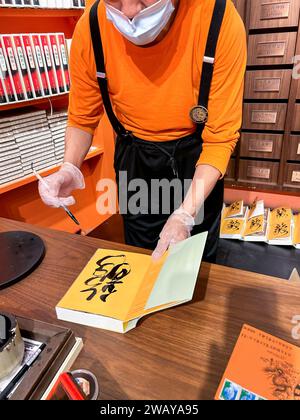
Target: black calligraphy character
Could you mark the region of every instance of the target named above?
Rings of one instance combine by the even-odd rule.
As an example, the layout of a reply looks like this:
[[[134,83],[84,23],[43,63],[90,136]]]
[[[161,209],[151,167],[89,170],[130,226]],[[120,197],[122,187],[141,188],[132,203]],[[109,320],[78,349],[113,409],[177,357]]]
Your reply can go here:
[[[277,224],[275,227],[274,231],[276,235],[282,235],[280,236],[288,235],[289,232],[288,227],[286,223],[280,223],[282,224]]]
[[[106,302],[107,297],[111,294],[117,292],[116,285],[124,282],[119,281],[131,272],[128,262],[127,264],[125,255],[118,255],[116,256],[108,256],[104,257],[96,262],[97,266],[98,266],[95,270],[92,277],[88,278],[84,283],[86,286],[91,286],[87,289],[81,290],[81,293],[90,293],[86,300],[90,301],[97,295],[98,291],[98,287],[103,286],[101,291],[108,292],[108,294],[99,296],[103,302]],[[120,258],[122,262],[117,264],[114,262]],[[106,280],[111,280],[105,285],[103,285]]]
[[[229,230],[238,231],[240,228],[240,222],[236,220],[234,221],[229,221],[227,226]]]
[[[252,230],[257,230],[261,228],[262,228],[262,224],[260,219],[259,218],[255,218],[251,221],[250,228]]]

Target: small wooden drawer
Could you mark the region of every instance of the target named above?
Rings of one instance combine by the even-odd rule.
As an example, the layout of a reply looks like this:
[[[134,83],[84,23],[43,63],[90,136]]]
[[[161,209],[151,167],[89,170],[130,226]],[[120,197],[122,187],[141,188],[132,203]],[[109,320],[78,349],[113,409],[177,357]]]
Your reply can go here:
[[[255,70],[247,71],[246,76],[245,93],[244,95],[245,99],[272,99],[288,99],[292,75],[292,70]]]
[[[280,159],[281,155],[282,145],[283,139],[283,135],[279,134],[273,134],[251,133],[241,133],[241,143],[240,156],[243,157],[259,158]]]
[[[283,33],[260,34],[250,35],[248,39],[248,65],[277,65],[292,64],[295,55],[297,32],[285,32]]]
[[[294,135],[289,136],[288,153],[287,160],[300,161],[300,136]]]
[[[296,187],[300,188],[300,164],[295,164],[287,163],[285,169],[285,186],[289,186]]]
[[[248,103],[244,104],[243,123],[243,129],[264,130],[277,130],[284,131],[286,113],[287,111],[287,104],[265,103]]]
[[[245,183],[276,185],[278,181],[279,163],[260,161],[242,160],[241,158],[239,165],[239,177],[238,181],[241,182],[247,182]]]
[[[299,22],[299,18],[300,0],[250,0],[251,7],[250,14],[250,29],[276,28],[287,27],[297,27]]]
[[[293,116],[292,127],[292,131],[300,131],[300,104],[295,104],[294,112]]]
[[[235,180],[235,168],[236,160],[233,158],[231,158],[229,162],[225,176],[225,179],[228,180]]]

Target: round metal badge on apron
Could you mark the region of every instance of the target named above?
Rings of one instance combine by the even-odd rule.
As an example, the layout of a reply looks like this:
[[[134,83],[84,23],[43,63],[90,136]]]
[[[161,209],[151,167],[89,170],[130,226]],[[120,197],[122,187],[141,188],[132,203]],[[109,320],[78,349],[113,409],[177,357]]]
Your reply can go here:
[[[127,173],[127,183],[134,179],[143,179],[150,188],[152,179],[169,180],[179,179],[183,185],[185,180],[193,180],[196,164],[202,151],[202,132],[208,119],[208,100],[213,74],[215,52],[226,5],[226,0],[216,0],[207,41],[203,63],[198,102],[189,112],[190,117],[196,125],[194,134],[172,141],[163,142],[147,141],[137,138],[120,123],[113,110],[109,94],[103,49],[97,13],[100,0],[97,0],[90,11],[90,29],[97,71],[97,78],[105,109],[112,126],[117,135],[114,164],[116,172],[119,194],[124,193],[124,185],[120,186],[120,180],[119,175],[120,171]],[[169,214],[165,214],[160,207],[158,212],[154,214],[150,203],[145,212],[137,214],[123,214],[126,244],[152,249],[155,248],[161,231],[169,216],[175,210],[173,197],[171,199]],[[192,234],[208,231],[208,238],[203,258],[209,261],[214,261],[217,249],[224,189],[224,181],[220,180],[217,184],[205,202],[203,223],[194,227]],[[130,195],[126,190],[126,198],[130,201]]]
[[[208,110],[203,106],[199,105],[192,108],[190,112],[190,117],[192,121],[196,124],[204,124],[207,122],[208,118]]]

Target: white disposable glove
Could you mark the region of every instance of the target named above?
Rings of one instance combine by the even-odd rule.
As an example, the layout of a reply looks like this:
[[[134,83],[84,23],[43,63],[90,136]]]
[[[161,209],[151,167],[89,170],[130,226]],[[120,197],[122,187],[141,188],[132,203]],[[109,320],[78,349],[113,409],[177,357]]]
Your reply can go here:
[[[71,194],[73,190],[80,189],[85,189],[85,183],[83,175],[77,167],[70,163],[67,162],[62,164],[61,169],[57,172],[47,177],[43,178],[47,186],[43,183],[40,180],[38,186],[40,196],[43,202],[48,206],[57,208],[61,206],[61,204],[68,206],[75,204],[75,199]]]
[[[179,207],[169,218],[164,226],[162,231],[160,234],[160,239],[158,242],[157,246],[153,252],[152,257],[155,261],[162,257],[165,252],[166,252],[170,245],[175,244],[190,237],[191,236],[191,232],[195,224],[195,220],[183,207]]]

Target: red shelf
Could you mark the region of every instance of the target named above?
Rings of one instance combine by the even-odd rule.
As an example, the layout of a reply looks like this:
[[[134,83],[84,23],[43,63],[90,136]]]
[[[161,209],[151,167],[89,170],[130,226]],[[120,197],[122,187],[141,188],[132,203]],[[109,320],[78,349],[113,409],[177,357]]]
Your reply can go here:
[[[0,10],[0,17],[13,17],[11,18],[20,17],[45,17],[49,18],[66,17],[72,17],[79,18],[83,13],[84,9],[53,9],[31,8],[15,8],[11,7],[7,8],[1,7]]]
[[[30,175],[28,176],[20,179],[4,184],[0,187],[0,195],[17,188],[26,185],[35,181],[37,181],[36,177],[34,175]],[[57,171],[60,166],[61,165],[56,165],[51,167],[50,167],[43,170],[39,172],[41,176],[45,177]],[[86,161],[93,158],[103,154],[103,149],[99,148],[96,148],[96,149],[88,153],[88,154],[85,159],[85,161]]]
[[[58,95],[40,98],[40,99],[29,100],[20,102],[17,102],[5,105],[1,105],[0,108],[0,112],[3,111],[13,110],[19,108],[23,108],[33,106],[42,105],[46,103],[48,104],[50,102],[54,104],[55,103],[59,101],[66,101],[68,98],[69,93],[65,93],[65,94]]]

